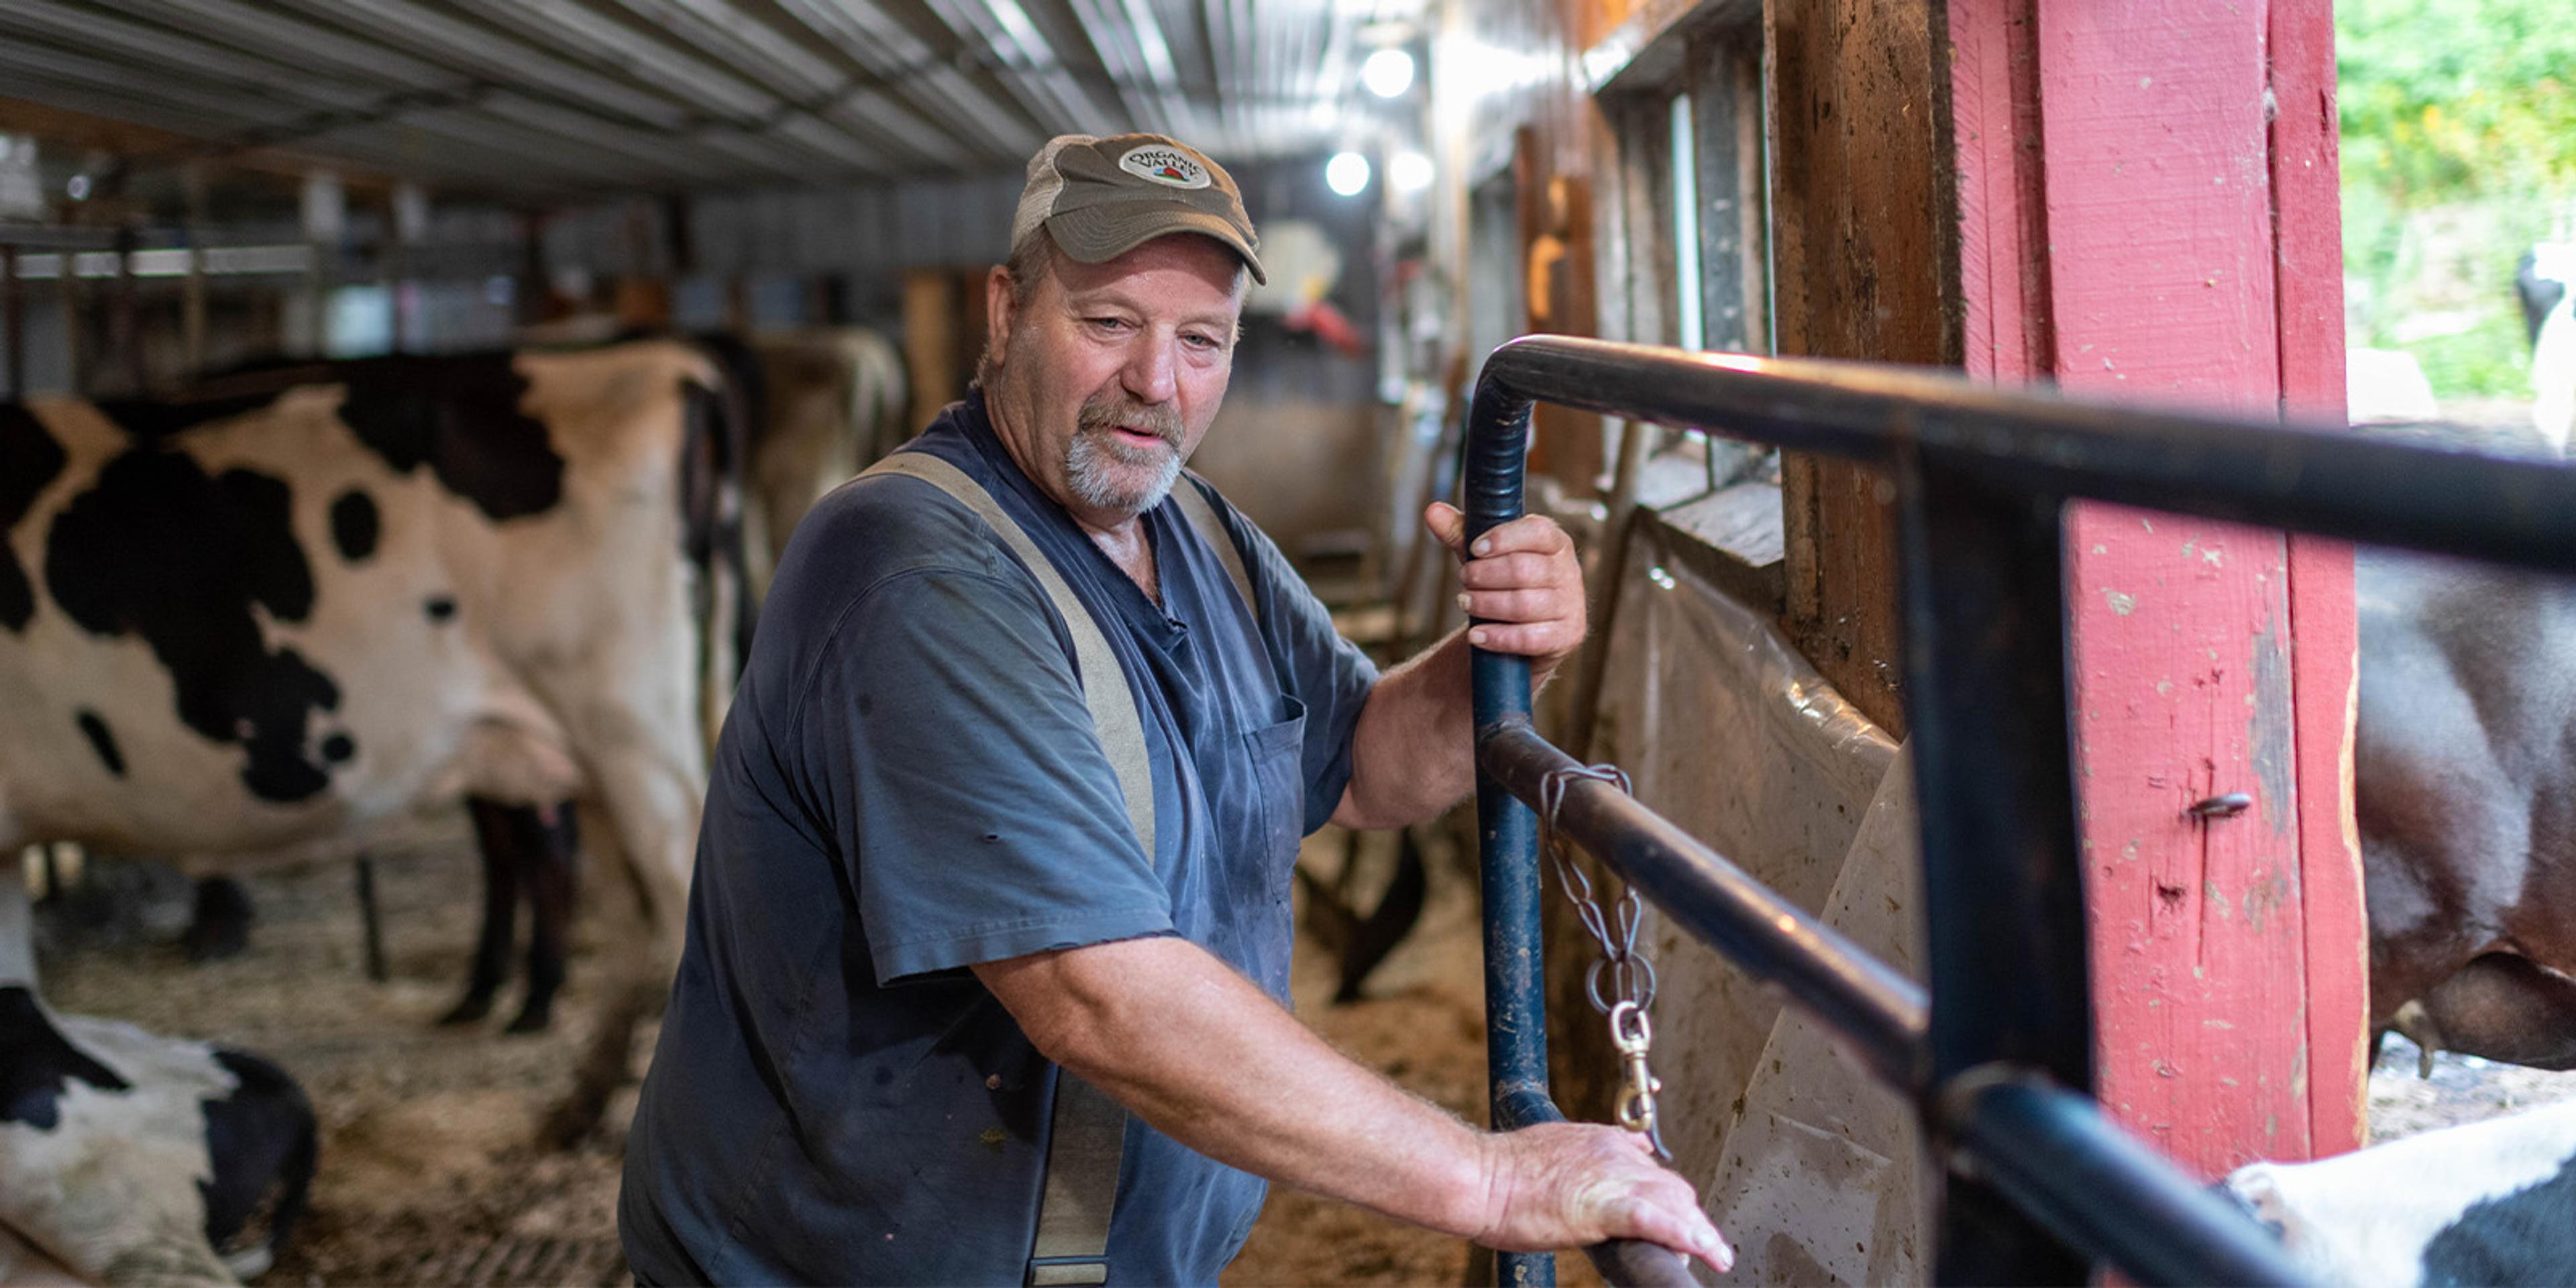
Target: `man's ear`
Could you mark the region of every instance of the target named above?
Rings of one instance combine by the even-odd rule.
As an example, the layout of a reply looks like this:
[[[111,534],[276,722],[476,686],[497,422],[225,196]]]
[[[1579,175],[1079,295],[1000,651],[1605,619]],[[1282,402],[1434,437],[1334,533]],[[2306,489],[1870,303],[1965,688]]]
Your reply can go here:
[[[987,280],[987,352],[993,365],[999,367],[1007,351],[1007,342],[1015,321],[1015,292],[1006,266],[997,265],[990,270]]]

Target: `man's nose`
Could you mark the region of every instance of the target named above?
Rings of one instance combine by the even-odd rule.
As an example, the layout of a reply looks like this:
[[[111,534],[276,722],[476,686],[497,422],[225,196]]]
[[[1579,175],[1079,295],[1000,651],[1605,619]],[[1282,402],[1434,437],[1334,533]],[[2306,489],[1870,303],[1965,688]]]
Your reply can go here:
[[[1122,381],[1129,395],[1149,404],[1170,401],[1176,394],[1176,337],[1155,335],[1149,332],[1139,336],[1122,371]]]

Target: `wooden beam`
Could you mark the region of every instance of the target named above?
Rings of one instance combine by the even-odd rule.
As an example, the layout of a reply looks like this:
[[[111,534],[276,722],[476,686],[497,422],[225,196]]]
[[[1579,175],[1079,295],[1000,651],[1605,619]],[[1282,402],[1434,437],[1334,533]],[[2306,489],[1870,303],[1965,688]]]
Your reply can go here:
[[[2294,533],[2289,540],[2289,599],[2299,818],[2300,882],[2306,917],[2310,1145],[2319,1156],[2358,1148],[2366,1138],[2368,1052],[2367,919],[2362,903],[2363,866],[2354,825],[2352,763],[2357,705],[2357,628],[2352,549],[2346,544]],[[2341,421],[2346,411],[2339,172],[2332,6],[2275,4],[2268,7],[2269,100],[2273,103],[2270,156],[2282,406],[2291,414]]]
[[[1957,366],[1960,346],[1947,196],[1932,99],[1940,64],[1923,9],[1857,0],[1819,0],[1814,4],[1767,7],[1764,32],[1772,78],[1772,216],[1776,344],[1780,354]],[[1892,484],[1868,466],[1787,454],[1783,462],[1786,630],[1818,670],[1869,717],[1901,738],[1905,726],[1900,683]]]
[[[1553,173],[1534,127],[1524,125],[1515,133],[1513,167],[1524,295],[1520,310],[1522,334],[1548,333],[1587,336],[1598,334],[1598,317],[1591,198],[1587,180],[1579,175]],[[1601,416],[1542,403],[1533,412],[1530,470],[1556,478],[1576,494],[1593,493],[1604,468]]]
[[[2358,867],[2348,842],[2351,578],[2348,554],[2296,548],[2278,532],[2079,503],[2068,518],[2069,678],[2089,906],[2100,1097],[2114,1114],[2205,1177],[2257,1157],[2292,1159],[2352,1144],[2357,1123],[2362,925]],[[1997,380],[2051,379],[2070,389],[2270,415],[2287,397],[2314,408],[2341,387],[2339,274],[2330,108],[2317,109],[2333,75],[2330,16],[2038,5],[2032,0],[1954,0],[1946,7],[1966,366]],[[2267,125],[2265,102],[2293,93],[2309,115],[2285,133]],[[2242,791],[2255,805],[2236,817],[2196,818],[2194,803]]]
[[[28,382],[25,371],[25,330],[24,287],[18,276],[18,252],[16,246],[0,245],[0,346],[0,361],[5,361],[9,376],[6,394],[6,401],[22,401],[28,393]]]
[[[287,148],[230,149],[216,141],[16,98],[0,97],[0,132],[28,134],[44,142],[69,145],[126,157],[158,157],[174,163],[185,157],[209,158],[195,162],[292,182],[313,169],[326,168],[342,174],[344,184],[354,191],[389,190],[394,179],[339,158]]]
[[[905,274],[902,302],[905,359],[912,397],[910,426],[927,426],[945,404],[958,396],[964,387],[967,373],[959,349],[960,294],[957,277],[945,269],[918,269]]]

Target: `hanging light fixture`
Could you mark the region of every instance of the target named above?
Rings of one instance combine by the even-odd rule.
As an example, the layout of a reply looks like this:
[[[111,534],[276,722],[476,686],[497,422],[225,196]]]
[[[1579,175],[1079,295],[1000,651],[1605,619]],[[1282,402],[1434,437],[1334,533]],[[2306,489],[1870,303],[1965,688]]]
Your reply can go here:
[[[1390,99],[1402,96],[1412,85],[1416,72],[1415,59],[1406,49],[1390,47],[1376,50],[1365,59],[1360,70],[1360,81],[1364,87],[1377,96]]]
[[[1333,192],[1344,197],[1353,197],[1365,190],[1370,179],[1371,167],[1366,157],[1354,151],[1343,151],[1330,158],[1325,169],[1326,182]]]

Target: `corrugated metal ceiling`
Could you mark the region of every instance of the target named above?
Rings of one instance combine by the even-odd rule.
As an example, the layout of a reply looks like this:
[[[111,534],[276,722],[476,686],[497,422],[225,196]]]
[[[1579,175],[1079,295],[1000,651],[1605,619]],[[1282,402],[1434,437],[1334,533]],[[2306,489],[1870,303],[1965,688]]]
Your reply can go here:
[[[208,155],[272,148],[394,176],[515,196],[765,187],[1014,170],[1052,133],[1142,128],[1174,133],[1227,160],[1313,151],[1339,141],[1366,22],[1416,17],[1416,0],[0,0],[0,95],[148,126],[205,141]]]

